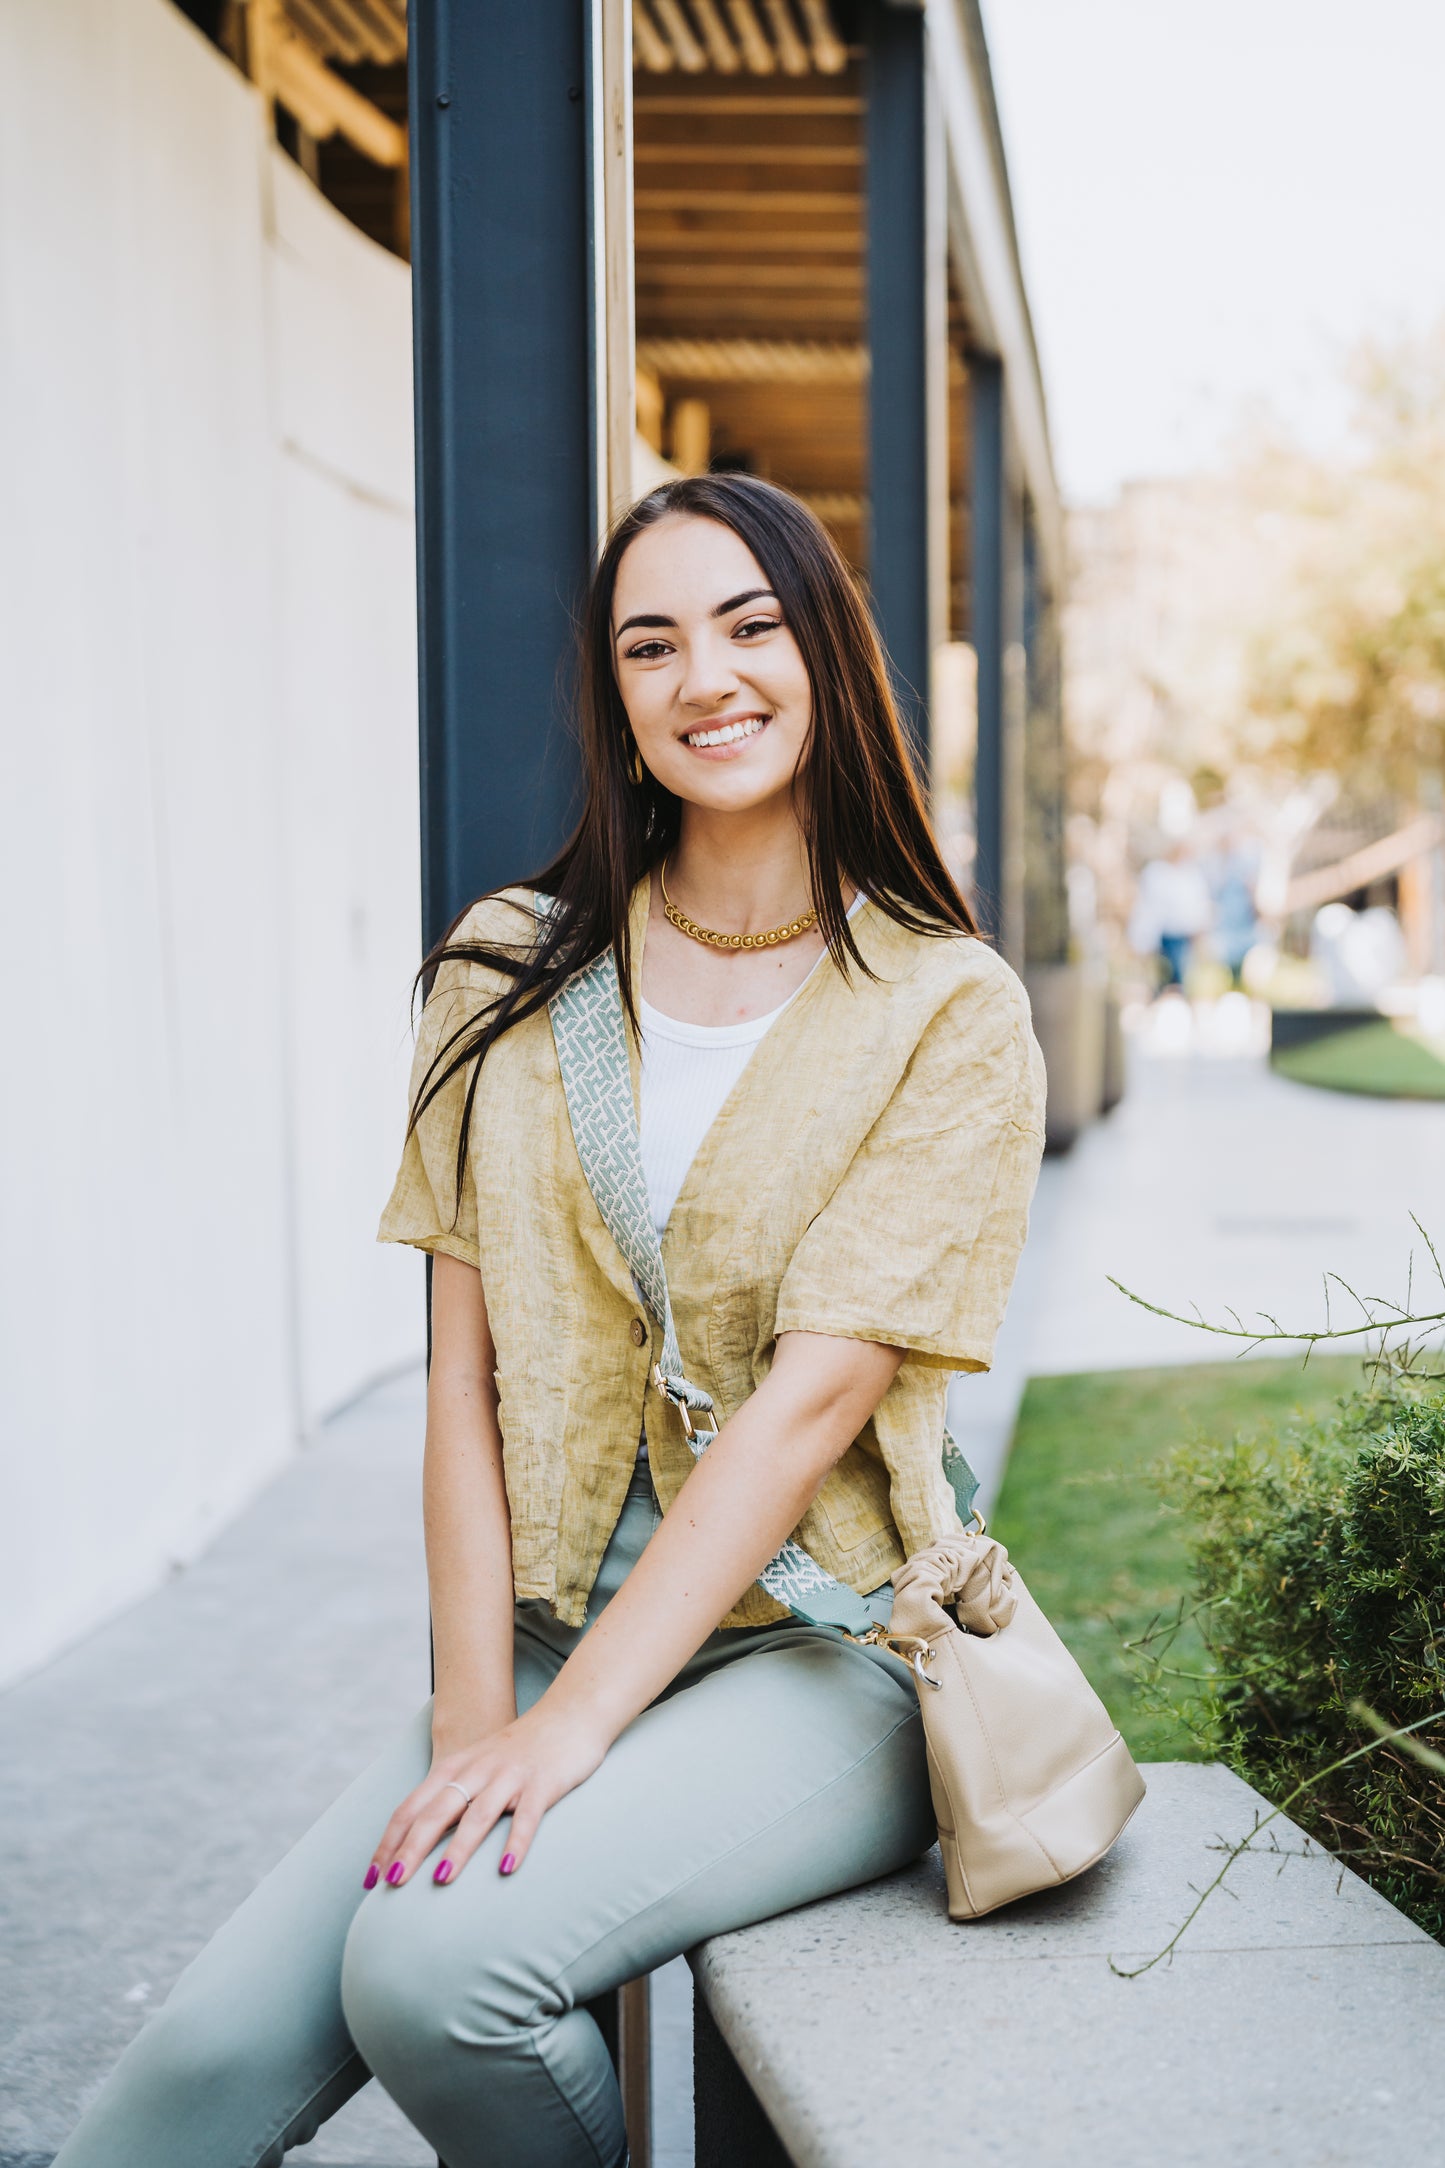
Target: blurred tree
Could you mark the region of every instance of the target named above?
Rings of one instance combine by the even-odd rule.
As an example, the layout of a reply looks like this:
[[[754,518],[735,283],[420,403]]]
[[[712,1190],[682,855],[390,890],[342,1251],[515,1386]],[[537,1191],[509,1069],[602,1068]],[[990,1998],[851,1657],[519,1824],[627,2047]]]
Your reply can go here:
[[[1280,451],[1261,460],[1249,480],[1257,502],[1262,492],[1290,516],[1292,575],[1252,641],[1244,741],[1251,754],[1301,771],[1334,773],[1347,787],[1384,788],[1413,803],[1430,796],[1445,757],[1445,334],[1444,330],[1429,339],[1367,351],[1356,364],[1358,457],[1335,465]]]

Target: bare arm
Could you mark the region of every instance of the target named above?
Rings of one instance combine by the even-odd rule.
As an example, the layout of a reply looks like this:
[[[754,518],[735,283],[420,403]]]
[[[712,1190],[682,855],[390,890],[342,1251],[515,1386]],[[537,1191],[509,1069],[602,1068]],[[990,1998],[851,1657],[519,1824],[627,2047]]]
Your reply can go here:
[[[513,1817],[502,1872],[520,1865],[545,1811],[597,1768],[615,1738],[664,1688],[725,1616],[798,1522],[829,1471],[857,1436],[897,1373],[901,1350],[796,1332],[782,1337],[769,1378],[722,1428],[618,1594],[532,1709],[439,1768],[473,1795],[474,1804],[457,1820],[458,1793],[437,1786],[438,1766],[412,1799],[407,1827],[395,1816],[375,1860],[382,1870],[410,1875],[455,1821],[441,1879],[455,1875],[503,1815]]]
[[[435,1668],[434,1753],[438,1758],[473,1744],[515,1718],[513,1670],[513,1584],[509,1518],[497,1408],[494,1350],[479,1271],[441,1254],[434,1262],[432,1290],[432,1357],[428,1385],[423,1501]]]
[[[800,1520],[829,1472],[869,1419],[902,1362],[901,1350],[806,1333],[783,1335],[768,1379],[726,1424],[695,1469],[637,1565],[548,1691],[558,1710],[601,1725],[609,1743],[661,1692],[735,1604]]]
[[[513,1653],[514,1590],[508,1505],[495,1384],[495,1354],[479,1271],[441,1254],[435,1259],[432,1283],[432,1354],[428,1383],[423,1498],[435,1676],[431,1767],[425,1780],[399,1804],[376,1848],[364,1880],[368,1888],[389,1870],[407,1836],[438,1800],[460,1805],[460,1794],[448,1788],[479,1743],[513,1725],[516,1717]]]

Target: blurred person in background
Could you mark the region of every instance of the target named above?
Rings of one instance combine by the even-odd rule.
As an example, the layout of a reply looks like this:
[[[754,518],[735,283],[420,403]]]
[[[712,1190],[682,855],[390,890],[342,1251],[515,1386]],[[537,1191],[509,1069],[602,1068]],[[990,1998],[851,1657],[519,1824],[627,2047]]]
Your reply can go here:
[[[1207,879],[1184,838],[1171,842],[1165,855],[1150,860],[1141,871],[1127,933],[1132,947],[1141,956],[1155,956],[1160,969],[1158,992],[1183,988],[1195,940],[1212,926],[1213,904]]]
[[[1211,906],[1211,946],[1218,961],[1229,971],[1233,988],[1241,988],[1244,960],[1258,939],[1259,929],[1256,894],[1260,854],[1258,848],[1226,829],[1215,847],[1201,860],[1201,869],[1209,890]]]

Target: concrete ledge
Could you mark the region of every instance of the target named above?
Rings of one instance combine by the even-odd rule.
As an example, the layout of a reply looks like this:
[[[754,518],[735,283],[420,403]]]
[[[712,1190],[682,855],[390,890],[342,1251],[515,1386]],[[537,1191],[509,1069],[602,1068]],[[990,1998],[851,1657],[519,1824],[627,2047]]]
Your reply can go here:
[[[896,1877],[702,1945],[692,1962],[711,2022],[796,2168],[878,2168],[879,2162],[971,2158],[1004,2168],[1364,2168],[1382,2155],[1431,2157],[1439,2144],[1437,2076],[1445,2025],[1445,1949],[1327,1856],[1240,1859],[1168,1963],[1132,1981],[1110,1971],[1156,1954],[1221,1864],[1215,1845],[1243,1837],[1264,1801],[1221,1765],[1151,1764],[1148,1797],[1114,1854],[1083,1881],[967,1927],[948,1924],[937,1852]],[[714,2047],[698,2137],[698,2168],[730,2158]],[[1305,1842],[1293,1825],[1275,1822],[1270,1832],[1291,1853]]]

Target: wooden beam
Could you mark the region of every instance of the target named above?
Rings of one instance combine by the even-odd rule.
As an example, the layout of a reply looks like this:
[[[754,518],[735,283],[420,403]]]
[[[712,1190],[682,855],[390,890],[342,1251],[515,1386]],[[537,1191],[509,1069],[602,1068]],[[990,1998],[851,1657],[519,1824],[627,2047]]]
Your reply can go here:
[[[387,66],[404,57],[406,46],[404,25],[400,26],[365,0],[298,0],[283,0],[288,14],[295,16],[304,35],[309,35],[324,57],[337,57],[348,63],[364,61]],[[317,38],[312,26],[319,20],[324,27],[322,37]]]
[[[326,66],[325,61],[284,15],[276,0],[250,0],[248,19],[248,57],[251,75],[264,99],[283,102],[302,128],[319,142],[339,133],[364,155],[385,168],[399,169],[406,159],[406,130]]]
[[[637,186],[633,195],[636,210],[675,209],[702,211],[745,210],[767,211],[786,216],[846,209],[861,216],[863,200],[861,192],[853,189],[833,191],[780,189],[764,186],[748,189],[705,189],[695,185],[688,187],[666,186]]]
[[[650,1977],[644,1977],[624,1984],[618,1992],[619,2012],[619,2076],[631,2168],[651,2168],[651,2000]]]
[[[637,64],[652,73],[669,73],[677,63],[670,44],[659,32],[642,0],[633,0],[632,12],[634,48]]]
[[[737,268],[754,292],[777,289],[796,295],[803,290],[847,293],[862,296],[864,273],[861,265],[745,263]],[[638,263],[637,284],[716,290],[720,268],[714,263],[672,262],[661,264],[650,258]]]
[[[693,256],[707,252],[751,256],[759,253],[792,256],[805,265],[819,255],[839,254],[863,257],[864,241],[861,230],[815,231],[780,231],[774,228],[740,230],[735,220],[722,228],[691,225],[665,226],[649,224],[636,230],[636,249],[639,256],[684,252]]]
[[[727,0],[728,13],[733,34],[749,72],[754,76],[767,77],[777,73],[778,58],[763,29],[751,0]]]
[[[819,519],[830,525],[844,525],[861,528],[869,518],[868,499],[861,493],[838,491],[819,491],[805,494],[804,500]]]
[[[1339,899],[1399,872],[1405,865],[1437,848],[1445,831],[1438,817],[1425,814],[1397,831],[1354,852],[1338,862],[1294,877],[1286,889],[1281,916],[1288,917]]]
[[[826,0],[800,0],[814,66],[825,75],[841,73],[848,64],[848,51],[836,33]]]
[[[787,0],[762,0],[779,61],[785,75],[796,77],[806,75],[810,69],[810,57],[806,46],[799,35]]]
[[[794,166],[863,166],[864,148],[855,142],[826,145],[804,144],[779,144],[765,141],[741,142],[729,140],[712,143],[647,141],[635,144],[635,156],[639,164],[655,165],[672,163],[683,166],[696,164]]]
[[[640,116],[676,116],[749,117],[858,118],[863,113],[862,97],[832,94],[812,96],[788,93],[770,94],[654,93],[646,90],[635,97],[635,112]]]
[[[708,56],[677,0],[652,0],[655,16],[681,67],[688,73],[704,72],[708,65]]]
[[[858,116],[852,114],[741,112],[723,106],[717,110],[687,110],[648,114],[638,140],[659,156],[668,144],[692,149],[712,144],[761,156],[773,149],[781,154],[785,146],[807,146],[820,156],[829,147],[861,149],[862,133]]]
[[[692,12],[712,66],[720,73],[731,74],[739,70],[741,61],[715,0],[692,0]]]
[[[862,306],[853,296],[830,293],[799,295],[791,307],[781,295],[678,293],[674,287],[647,285],[637,290],[637,320],[646,334],[665,330],[717,336],[740,325],[767,338],[804,338],[824,324],[857,333],[862,321]]]
[[[318,52],[328,59],[338,59],[348,65],[367,59],[364,42],[338,24],[323,7],[320,0],[285,0],[285,12],[302,35],[310,40]]]

